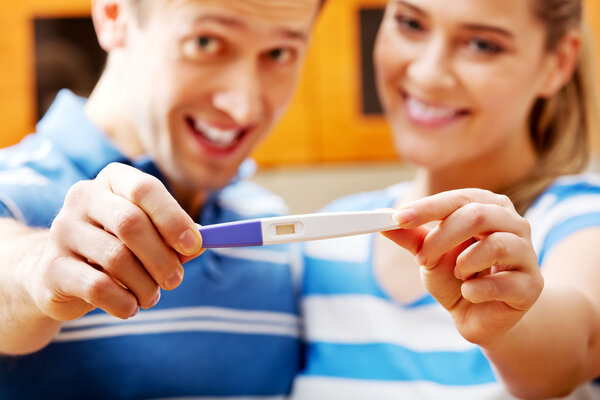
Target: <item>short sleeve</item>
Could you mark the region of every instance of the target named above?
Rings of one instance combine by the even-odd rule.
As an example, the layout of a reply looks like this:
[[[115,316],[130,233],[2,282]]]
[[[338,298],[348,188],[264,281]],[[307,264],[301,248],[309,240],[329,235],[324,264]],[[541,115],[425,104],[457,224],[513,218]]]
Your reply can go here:
[[[14,218],[14,216],[6,206],[1,202],[0,203],[0,218]]]
[[[577,176],[561,178],[542,195],[525,215],[532,227],[532,241],[538,256],[538,260],[540,265],[555,246],[571,235],[582,230],[596,227],[600,227],[600,177],[590,174],[585,174]]]
[[[43,227],[49,227],[62,206],[66,193],[74,183],[82,178],[67,157],[61,152],[48,140],[35,135],[30,135],[17,145],[0,151],[0,217],[10,217],[30,226]]]

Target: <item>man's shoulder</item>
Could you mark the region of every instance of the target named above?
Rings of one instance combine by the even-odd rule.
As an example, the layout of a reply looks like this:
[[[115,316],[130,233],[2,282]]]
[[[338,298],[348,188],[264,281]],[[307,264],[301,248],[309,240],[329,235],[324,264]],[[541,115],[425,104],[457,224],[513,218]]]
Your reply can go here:
[[[84,178],[66,156],[54,145],[52,141],[38,134],[31,134],[23,139],[20,143],[0,150],[0,201],[4,207],[3,216],[10,216],[30,225],[47,225],[60,206],[69,187],[75,182]]]

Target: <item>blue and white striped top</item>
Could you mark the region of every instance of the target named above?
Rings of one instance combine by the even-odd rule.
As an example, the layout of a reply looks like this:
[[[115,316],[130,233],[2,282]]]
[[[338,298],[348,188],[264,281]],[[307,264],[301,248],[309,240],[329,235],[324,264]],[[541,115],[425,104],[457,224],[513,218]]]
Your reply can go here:
[[[304,250],[305,263],[302,306],[307,345],[307,359],[305,369],[294,382],[293,397],[300,399],[451,399],[463,400],[512,399],[496,379],[490,364],[478,347],[465,340],[457,331],[449,314],[428,294],[410,304],[401,304],[391,299],[380,286],[373,272],[373,245],[375,234],[306,243]],[[530,209],[526,216],[532,225],[533,241],[541,262],[558,242],[577,230],[600,226],[600,177],[592,175],[580,175],[557,180]],[[407,192],[409,183],[402,183],[380,191],[353,195],[332,203],[325,211],[367,210],[390,207]],[[573,394],[572,399],[599,399],[600,393],[597,386],[589,383]]]
[[[295,257],[290,246],[270,246],[263,248],[219,250],[207,250],[202,256],[184,265],[185,277],[181,286],[171,292],[163,292],[159,304],[151,310],[141,310],[136,317],[123,322],[97,309],[81,319],[66,323],[60,333],[48,347],[34,354],[17,357],[0,356],[0,399],[85,399],[228,398],[277,399],[287,394],[300,365],[300,348],[297,300],[293,290],[291,263]],[[126,163],[159,177],[159,173],[148,159],[129,161],[84,117],[83,110],[84,100],[62,91],[50,110],[38,126],[37,134],[29,136],[16,146],[0,151],[0,216],[12,217],[32,226],[49,227],[58,211],[70,186],[79,180],[94,178],[100,170],[110,162]],[[197,221],[204,225],[242,219],[279,215],[288,212],[279,198],[249,182],[239,179],[228,187],[211,195]]]

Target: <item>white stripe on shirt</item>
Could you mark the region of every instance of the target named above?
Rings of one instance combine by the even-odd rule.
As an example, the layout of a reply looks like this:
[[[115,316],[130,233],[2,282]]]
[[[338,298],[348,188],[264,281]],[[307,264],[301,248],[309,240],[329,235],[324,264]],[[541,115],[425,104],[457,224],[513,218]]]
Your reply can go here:
[[[291,398],[297,400],[328,400],[333,399],[356,400],[383,400],[414,399],[423,400],[427,399],[436,400],[440,399],[449,400],[455,399],[460,400],[504,400],[515,399],[505,392],[499,383],[463,386],[454,386],[440,385],[432,382],[414,381],[406,381],[402,382],[394,381],[360,380],[339,378],[317,377],[299,376],[295,381]]]
[[[256,311],[246,311],[238,309],[234,309],[215,307],[193,307],[185,308],[162,309],[164,310],[144,310],[134,317],[127,320],[122,320],[107,314],[98,314],[88,315],[76,320],[64,323],[64,326],[68,328],[87,327],[96,325],[123,324],[133,324],[142,322],[161,321],[165,321],[181,319],[205,318],[236,319],[241,321],[284,324],[294,325],[298,323],[298,317],[292,314],[278,312]]]
[[[112,337],[117,336],[190,331],[219,331],[246,334],[268,334],[295,337],[299,337],[299,318],[292,314],[276,312],[252,311],[247,311],[214,307],[193,307],[164,310],[146,310],[127,320],[121,320],[106,314],[90,315],[65,323],[62,331],[54,340],[60,342]]]
[[[306,256],[318,259],[336,262],[342,262],[363,263],[367,261],[370,253],[371,240],[365,240],[364,235],[358,235],[346,237],[328,239],[311,242],[307,242],[304,248],[304,252]]]
[[[477,347],[464,339],[455,328],[450,315],[437,303],[409,308],[393,304],[389,301],[366,295],[337,295],[333,296],[307,296],[302,303],[307,338],[309,342],[329,342],[351,344],[378,343],[389,343],[402,346],[417,351],[467,351]]]
[[[286,325],[260,324],[253,324],[222,321],[201,321],[194,321],[174,322],[150,324],[128,324],[61,332],[54,339],[55,342],[64,342],[86,340],[111,337],[133,335],[142,335],[162,333],[185,332],[224,332],[242,334],[253,334],[274,335],[294,337],[299,337],[298,328]]]

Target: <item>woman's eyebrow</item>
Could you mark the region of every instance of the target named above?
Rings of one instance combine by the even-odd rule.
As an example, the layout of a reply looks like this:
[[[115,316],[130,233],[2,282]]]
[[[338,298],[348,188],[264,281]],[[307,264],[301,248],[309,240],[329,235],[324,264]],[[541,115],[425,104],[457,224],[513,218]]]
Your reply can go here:
[[[423,16],[427,15],[426,14],[422,9],[410,3],[403,0],[396,0],[396,4],[398,5],[402,5]]]
[[[461,27],[471,30],[486,31],[499,34],[508,37],[506,38],[514,39],[514,34],[508,30],[504,28],[497,26],[481,24],[467,23],[461,25]]]
[[[504,28],[498,26],[482,24],[474,23],[463,23],[461,27],[472,30],[476,30],[487,31],[495,33],[500,34],[509,38],[514,38],[514,34],[508,30]],[[396,0],[396,4],[404,6],[421,15],[424,16],[427,14],[422,9],[404,0]]]

